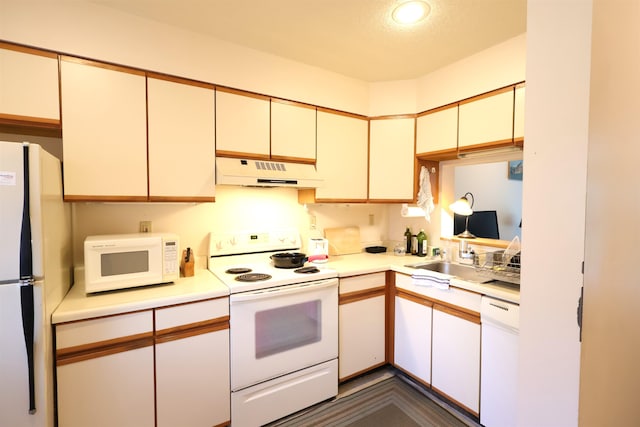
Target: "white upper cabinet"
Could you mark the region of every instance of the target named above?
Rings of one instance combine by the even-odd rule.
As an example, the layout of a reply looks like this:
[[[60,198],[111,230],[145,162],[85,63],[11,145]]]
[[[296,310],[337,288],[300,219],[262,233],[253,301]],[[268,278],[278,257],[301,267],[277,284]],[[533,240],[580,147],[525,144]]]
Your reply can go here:
[[[420,115],[417,119],[416,144],[416,155],[427,153],[441,152],[447,150],[456,150],[458,142],[458,105],[456,105],[439,108]]]
[[[515,90],[514,118],[514,140],[519,141],[524,140],[524,120],[525,98],[525,86],[517,86]]]
[[[271,158],[306,163],[315,163],[316,159],[316,107],[276,100],[271,100]]]
[[[203,86],[148,77],[148,114],[149,196],[150,200],[162,200],[167,198],[173,200],[188,199],[194,201],[213,201],[215,194],[215,131],[214,127],[215,107],[215,93],[212,86]]]
[[[363,201],[367,199],[368,153],[368,119],[359,117],[322,111],[318,111],[317,116],[318,123],[317,136],[318,153],[317,160],[317,169],[324,180],[324,185],[316,189],[315,196],[316,200],[337,201]]]
[[[270,155],[270,101],[268,97],[253,95],[227,89],[216,88],[216,152],[220,155],[235,156],[264,159],[269,159]]]
[[[383,201],[409,201],[413,199],[414,175],[415,118],[396,118],[370,119],[369,178],[369,199]]]
[[[144,73],[111,66],[84,62],[65,57],[61,63],[61,89],[62,99],[64,178],[65,200],[147,200],[147,132],[146,109],[146,85]]]
[[[57,54],[39,51],[0,43],[0,119],[5,119],[48,124],[59,126],[60,122],[60,113]]]
[[[506,89],[467,101],[460,102],[459,111],[459,147],[471,147],[486,144],[499,144],[513,142],[513,123],[514,89],[511,87]]]

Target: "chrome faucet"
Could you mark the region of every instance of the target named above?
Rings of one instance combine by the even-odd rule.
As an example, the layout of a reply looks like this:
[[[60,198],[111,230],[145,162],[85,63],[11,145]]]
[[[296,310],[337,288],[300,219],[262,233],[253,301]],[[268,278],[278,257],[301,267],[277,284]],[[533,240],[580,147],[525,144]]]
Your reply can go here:
[[[460,239],[459,242],[459,251],[458,255],[460,259],[465,260],[473,260],[475,253],[474,251],[469,244],[469,242],[465,239]]]

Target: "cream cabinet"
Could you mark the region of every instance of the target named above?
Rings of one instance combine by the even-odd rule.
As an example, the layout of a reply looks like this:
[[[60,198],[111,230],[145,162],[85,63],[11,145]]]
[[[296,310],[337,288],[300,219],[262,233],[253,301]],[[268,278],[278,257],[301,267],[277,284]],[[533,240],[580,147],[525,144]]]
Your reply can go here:
[[[386,302],[386,276],[383,272],[344,278],[340,278],[339,291],[339,379],[343,381],[386,363],[385,348]]]
[[[435,390],[451,399],[475,415],[479,415],[480,383],[480,339],[481,333],[479,315],[461,311],[450,307],[434,304],[433,315],[432,370],[432,386]]]
[[[312,106],[284,101],[271,99],[271,159],[307,163],[315,163],[316,159],[316,108]]]
[[[525,87],[522,85],[517,85],[515,91],[514,114],[514,140],[521,143],[524,139],[524,121],[525,99]]]
[[[417,117],[416,132],[416,153],[419,157],[428,154],[435,156],[452,153],[455,155],[458,143],[458,105],[457,104],[442,107],[422,113]]]
[[[368,154],[368,120],[364,117],[350,115],[325,111],[317,111],[317,170],[324,180],[323,186],[315,189],[315,201],[340,202],[349,201],[362,202],[367,200]]]
[[[513,127],[514,93],[513,86],[505,89],[493,92],[485,96],[476,97],[469,100],[460,102],[459,111],[459,137],[458,144],[459,148],[468,147],[475,147],[490,144],[496,145],[513,142]]]
[[[409,117],[370,119],[369,168],[369,201],[399,202],[411,202],[414,198],[415,128],[415,118]]]
[[[211,426],[227,424],[230,418],[229,327],[229,310],[228,297],[192,303],[155,310],[156,328],[155,348],[156,356],[156,381],[157,427],[169,427],[181,425],[196,426]]]
[[[147,131],[146,108],[146,81],[144,73],[102,64],[88,63],[65,56],[61,62],[61,95],[65,200],[110,200],[147,201]]]
[[[153,315],[152,310],[134,313],[56,325],[56,355],[58,424],[65,427],[108,426],[154,427],[155,423],[154,406],[154,376]]]
[[[270,159],[270,99],[265,96],[251,94],[224,88],[216,88],[216,153],[221,156],[236,156],[261,159]]]
[[[60,122],[59,83],[57,54],[8,44],[0,42],[0,120],[7,121],[11,123],[32,124],[59,128]]]
[[[196,201],[213,201],[215,196],[215,130],[214,126],[215,108],[215,94],[212,86],[177,80],[168,80],[150,77],[147,82],[148,112],[149,201],[173,200]]]
[[[432,301],[407,292],[397,291],[394,300],[394,365],[426,385],[431,384],[431,339]]]

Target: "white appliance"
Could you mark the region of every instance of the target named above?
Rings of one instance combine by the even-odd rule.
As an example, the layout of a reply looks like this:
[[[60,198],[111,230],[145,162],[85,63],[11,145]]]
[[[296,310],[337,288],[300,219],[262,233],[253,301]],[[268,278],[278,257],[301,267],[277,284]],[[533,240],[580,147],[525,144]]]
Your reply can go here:
[[[315,165],[277,161],[270,161],[236,158],[216,157],[216,185],[230,185],[276,187],[311,188],[316,188],[323,185],[323,180],[318,173]]]
[[[210,234],[209,269],[230,288],[231,410],[231,419],[234,427],[255,426],[262,425],[337,395],[338,387],[338,280],[336,271],[314,265],[292,268],[275,268],[270,260],[272,253],[300,250],[300,238],[296,230],[276,230],[278,231]]]
[[[53,349],[50,316],[70,287],[72,273],[70,207],[62,202],[61,162],[36,145],[0,141],[0,425],[15,427],[53,427],[54,419]]]
[[[85,290],[86,294],[98,292],[173,282],[179,278],[179,238],[173,234],[151,233],[133,233],[129,234],[89,236],[84,240]]]
[[[313,262],[317,264],[318,263],[325,263],[328,261],[329,249],[329,241],[325,238],[310,238],[308,242],[308,248],[309,256],[314,258]]]
[[[519,305],[484,296],[481,301],[482,342],[481,347],[481,378],[480,423],[486,427],[510,427],[516,425],[517,409],[517,389],[519,341]]]

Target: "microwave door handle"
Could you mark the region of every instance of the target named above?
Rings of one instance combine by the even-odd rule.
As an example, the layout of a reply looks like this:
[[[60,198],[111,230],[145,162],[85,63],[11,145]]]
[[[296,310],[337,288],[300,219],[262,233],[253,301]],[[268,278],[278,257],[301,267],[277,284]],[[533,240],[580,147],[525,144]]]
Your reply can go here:
[[[278,297],[294,293],[303,293],[310,292],[332,287],[337,287],[337,279],[330,279],[328,280],[324,280],[318,283],[308,284],[289,285],[285,286],[265,289],[257,291],[234,294],[231,295],[231,302],[245,302]]]

